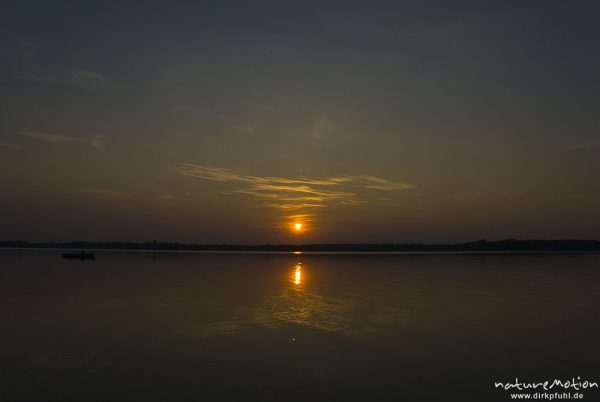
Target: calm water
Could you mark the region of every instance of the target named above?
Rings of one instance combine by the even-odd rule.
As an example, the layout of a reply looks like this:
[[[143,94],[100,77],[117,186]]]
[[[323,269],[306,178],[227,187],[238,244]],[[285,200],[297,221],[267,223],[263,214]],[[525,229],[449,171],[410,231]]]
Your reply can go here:
[[[600,382],[600,254],[362,255],[146,253],[130,252],[97,252],[94,262],[62,260],[60,251],[0,250],[0,401],[388,401],[509,401],[508,392],[494,389],[493,381],[528,380],[580,377]],[[585,400],[600,400],[600,391],[587,391]]]

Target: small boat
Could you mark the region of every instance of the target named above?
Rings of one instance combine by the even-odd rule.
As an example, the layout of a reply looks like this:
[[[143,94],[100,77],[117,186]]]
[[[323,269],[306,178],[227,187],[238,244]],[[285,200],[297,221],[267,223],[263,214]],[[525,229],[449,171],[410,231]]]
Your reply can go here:
[[[95,253],[87,253],[83,251],[79,252],[81,253],[63,253],[62,256],[63,259],[70,259],[89,260],[95,260]]]

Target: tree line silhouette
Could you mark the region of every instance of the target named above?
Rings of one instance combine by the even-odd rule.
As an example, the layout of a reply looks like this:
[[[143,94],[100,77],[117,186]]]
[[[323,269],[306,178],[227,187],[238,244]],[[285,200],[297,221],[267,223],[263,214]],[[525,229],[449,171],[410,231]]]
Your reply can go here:
[[[122,242],[118,241],[102,242],[79,241],[69,242],[39,242],[17,241],[0,241],[0,248],[39,248],[62,249],[137,250],[194,251],[272,251],[287,252],[294,251],[317,252],[475,252],[482,251],[493,252],[544,251],[600,251],[600,241],[594,240],[567,239],[561,240],[529,240],[507,239],[495,241],[483,240],[462,243],[442,244],[396,243],[382,243],[378,244],[366,243],[320,244],[305,244],[301,245],[285,244],[240,245],[230,244],[201,244],[153,241],[137,242]]]

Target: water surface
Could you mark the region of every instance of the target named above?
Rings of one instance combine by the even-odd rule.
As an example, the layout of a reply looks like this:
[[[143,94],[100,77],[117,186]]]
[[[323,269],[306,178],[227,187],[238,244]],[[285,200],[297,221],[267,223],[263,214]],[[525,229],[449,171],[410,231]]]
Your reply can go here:
[[[516,377],[533,380],[579,377],[600,381],[600,254],[330,254],[222,253],[96,252],[96,262],[61,260],[61,251],[31,250],[4,250],[0,252],[0,401],[397,401],[509,401],[507,392],[494,389],[493,381],[507,381]],[[600,392],[589,391],[588,400],[600,397]]]

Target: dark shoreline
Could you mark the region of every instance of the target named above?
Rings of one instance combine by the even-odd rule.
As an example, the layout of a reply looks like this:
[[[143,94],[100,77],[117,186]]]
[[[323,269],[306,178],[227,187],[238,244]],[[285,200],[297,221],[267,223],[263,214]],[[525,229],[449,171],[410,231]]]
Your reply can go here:
[[[452,244],[383,243],[379,244],[306,244],[301,245],[283,244],[275,245],[267,244],[259,245],[197,244],[166,242],[89,242],[85,241],[67,242],[38,242],[16,241],[0,241],[0,248],[41,249],[67,249],[157,251],[203,251],[226,252],[230,251],[263,252],[414,252],[579,252],[600,251],[600,241],[572,239],[560,240],[527,240],[508,239],[497,241],[490,241],[482,240],[471,242]]]

